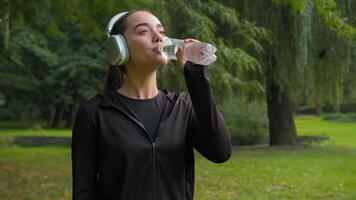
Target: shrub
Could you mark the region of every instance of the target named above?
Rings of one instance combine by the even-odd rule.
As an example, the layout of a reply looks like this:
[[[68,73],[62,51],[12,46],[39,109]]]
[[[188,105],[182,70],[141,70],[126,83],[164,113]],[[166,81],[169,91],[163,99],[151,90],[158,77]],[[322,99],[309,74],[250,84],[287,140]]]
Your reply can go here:
[[[253,145],[267,143],[267,125],[266,107],[264,104],[253,101],[254,102],[244,102],[234,99],[229,102],[225,104],[221,109],[223,115],[227,126],[232,136],[233,145]]]
[[[343,113],[356,113],[356,102],[352,101],[345,101],[340,104],[340,112]],[[315,106],[309,105],[304,105],[306,106],[301,106],[298,110],[298,114],[309,115],[316,115],[316,110]],[[322,105],[322,111],[326,113],[331,113],[336,112],[335,107],[336,106],[330,103],[326,103],[323,107]]]
[[[343,113],[356,113],[356,102],[343,102],[340,106],[340,112]]]
[[[298,114],[309,115],[316,115],[316,110],[315,106],[303,106],[299,108],[298,113]]]
[[[356,122],[356,113],[349,113],[345,114],[341,113],[328,113],[330,114],[326,114],[323,116],[323,120],[335,121],[350,122]]]

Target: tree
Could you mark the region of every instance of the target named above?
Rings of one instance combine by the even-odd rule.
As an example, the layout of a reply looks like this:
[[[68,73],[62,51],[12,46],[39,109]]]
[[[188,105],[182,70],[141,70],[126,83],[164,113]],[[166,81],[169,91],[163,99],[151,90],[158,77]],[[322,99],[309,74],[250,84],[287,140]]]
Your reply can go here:
[[[187,1],[178,2],[169,0],[164,4],[169,14],[166,16],[169,30],[174,37],[183,38],[191,37],[214,44],[218,50],[217,54],[218,58],[217,62],[212,65],[209,70],[209,77],[216,97],[219,104],[222,104],[227,101],[233,96],[237,94],[242,95],[242,93],[248,94],[252,94],[257,96],[263,94],[263,88],[261,84],[253,78],[255,74],[262,74],[262,67],[253,54],[263,52],[261,41],[267,41],[270,33],[265,29],[257,26],[240,17],[238,13],[233,9],[218,2],[213,0],[203,1]]]
[[[355,60],[354,54],[355,50],[355,28],[350,25],[354,20],[354,14],[349,12],[356,7],[355,1],[350,0],[337,3],[331,0],[320,0],[316,1],[308,0],[301,1],[281,0],[274,0],[270,1],[227,1],[225,2],[238,10],[248,19],[254,21],[259,25],[273,31],[273,44],[265,46],[266,52],[264,57],[259,59],[265,67],[267,104],[270,132],[270,145],[291,145],[296,144],[296,131],[293,118],[294,105],[302,98],[315,98],[319,100],[334,99],[338,106],[344,87],[344,80],[352,75],[344,72],[356,67],[350,65],[350,60]],[[345,15],[352,20],[347,20],[340,15]],[[325,87],[329,90],[325,93]]]

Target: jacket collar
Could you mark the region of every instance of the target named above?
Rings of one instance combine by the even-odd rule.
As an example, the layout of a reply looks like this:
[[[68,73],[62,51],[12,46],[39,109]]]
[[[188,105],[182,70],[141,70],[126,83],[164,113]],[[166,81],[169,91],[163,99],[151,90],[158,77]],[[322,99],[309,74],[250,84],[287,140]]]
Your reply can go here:
[[[129,118],[135,123],[148,135],[147,131],[143,125],[140,121],[135,115],[135,114],[131,112],[119,98],[115,98],[114,96],[116,91],[110,91],[103,94],[97,94],[96,97],[101,99],[99,105],[100,107],[109,108],[113,108],[120,111],[122,113]],[[161,124],[168,117],[174,106],[174,100],[179,96],[168,92],[167,90],[161,90],[163,91],[165,95],[167,100],[164,106],[164,108],[161,119]]]
[[[123,103],[119,99],[114,97],[116,91],[112,90],[114,91],[109,91],[102,94],[98,94],[95,96],[101,99],[99,105],[103,107],[120,107],[120,108],[125,110],[125,107]],[[170,93],[165,89],[162,90],[166,98],[170,103],[171,104],[173,105],[175,100],[175,95],[171,93]]]
[[[102,94],[97,94],[96,97],[101,99],[100,100],[99,107],[106,108],[111,108],[119,110],[121,112],[130,118],[138,120],[127,107],[124,103],[117,98],[115,98],[115,94],[113,94],[117,91],[110,91]],[[179,95],[175,93],[171,93],[166,90],[162,90],[165,96],[167,101],[166,102],[163,111],[163,115],[161,119],[161,122],[165,121],[165,119],[169,116],[175,105],[175,103]]]

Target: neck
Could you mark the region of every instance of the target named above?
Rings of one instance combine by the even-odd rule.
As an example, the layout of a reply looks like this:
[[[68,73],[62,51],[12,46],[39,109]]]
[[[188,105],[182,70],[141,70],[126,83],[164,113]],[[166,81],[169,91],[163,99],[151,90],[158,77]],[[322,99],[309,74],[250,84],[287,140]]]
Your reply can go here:
[[[147,99],[152,98],[158,94],[158,90],[156,80],[157,74],[157,70],[148,70],[153,68],[147,68],[131,66],[127,66],[127,69],[125,79],[123,84],[118,90],[120,93],[131,98],[140,99]]]

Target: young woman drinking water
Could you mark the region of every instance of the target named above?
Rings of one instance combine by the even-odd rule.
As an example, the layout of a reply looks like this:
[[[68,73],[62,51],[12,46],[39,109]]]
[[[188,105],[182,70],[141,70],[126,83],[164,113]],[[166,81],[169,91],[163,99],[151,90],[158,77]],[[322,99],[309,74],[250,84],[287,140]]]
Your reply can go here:
[[[178,62],[186,81],[188,92],[169,92],[157,88],[157,71],[168,63],[167,59],[160,51],[160,46],[165,36],[164,28],[158,19],[148,11],[133,11],[116,15],[110,22],[108,28],[109,38],[106,45],[110,64],[106,86],[106,91],[81,104],[73,129],[72,148],[73,199],[78,200],[90,199],[113,200],[192,200],[194,196],[194,149],[210,161],[220,163],[227,161],[231,154],[231,140],[221,115],[217,109],[212,91],[207,76],[207,66],[197,65],[184,59],[184,47],[180,47],[176,55]],[[193,39],[184,39],[185,43],[200,42]]]

